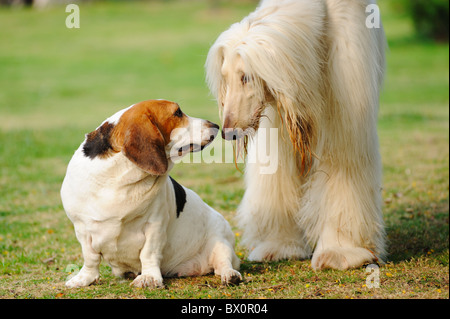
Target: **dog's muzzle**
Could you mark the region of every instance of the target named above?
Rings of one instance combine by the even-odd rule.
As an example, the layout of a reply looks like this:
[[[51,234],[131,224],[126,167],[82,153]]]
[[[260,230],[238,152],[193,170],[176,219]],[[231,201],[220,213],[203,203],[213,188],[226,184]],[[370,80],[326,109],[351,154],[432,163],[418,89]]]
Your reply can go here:
[[[242,130],[240,129],[227,128],[223,128],[222,131],[222,138],[226,140],[236,140],[242,138],[244,135]]]
[[[207,145],[213,141],[217,135],[217,134],[219,130],[219,125],[209,121],[208,120],[206,125],[209,130],[209,139],[202,142],[202,149]]]

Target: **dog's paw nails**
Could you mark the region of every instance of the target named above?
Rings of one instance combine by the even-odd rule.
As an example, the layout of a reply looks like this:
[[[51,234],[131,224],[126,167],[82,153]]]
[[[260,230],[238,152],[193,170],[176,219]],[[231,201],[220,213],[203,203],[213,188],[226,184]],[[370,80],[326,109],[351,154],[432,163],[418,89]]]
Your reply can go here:
[[[238,271],[231,269],[226,271],[221,275],[221,281],[223,285],[237,285],[242,281],[242,277],[240,273]]]
[[[146,288],[144,287],[153,288],[164,288],[164,286],[162,278],[154,278],[153,276],[149,275],[140,275],[135,278],[131,284],[133,286],[139,288]]]

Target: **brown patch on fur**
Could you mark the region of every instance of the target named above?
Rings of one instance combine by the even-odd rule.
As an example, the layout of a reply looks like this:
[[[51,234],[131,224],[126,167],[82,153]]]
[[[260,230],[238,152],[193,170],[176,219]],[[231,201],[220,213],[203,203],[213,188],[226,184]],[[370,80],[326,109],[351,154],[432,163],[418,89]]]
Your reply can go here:
[[[123,114],[113,131],[111,141],[112,148],[117,152],[123,151],[126,156],[134,163],[142,169],[153,175],[162,175],[167,171],[168,163],[165,151],[165,147],[170,141],[170,135],[173,129],[187,125],[187,117],[180,111],[178,111],[179,107],[177,103],[163,100],[148,100],[137,104],[132,107]]]
[[[373,262],[378,262],[379,260],[375,253],[371,250],[367,248],[366,248],[373,256],[374,257]]]
[[[311,169],[313,156],[317,158],[312,148],[312,143],[314,136],[314,132],[312,127],[310,123],[297,117],[293,119],[286,113],[283,120],[283,118],[280,112],[280,105],[278,105],[277,109],[280,117],[285,124],[289,135],[290,140],[294,148],[294,151],[300,155],[300,169],[301,171],[300,176],[307,176]]]

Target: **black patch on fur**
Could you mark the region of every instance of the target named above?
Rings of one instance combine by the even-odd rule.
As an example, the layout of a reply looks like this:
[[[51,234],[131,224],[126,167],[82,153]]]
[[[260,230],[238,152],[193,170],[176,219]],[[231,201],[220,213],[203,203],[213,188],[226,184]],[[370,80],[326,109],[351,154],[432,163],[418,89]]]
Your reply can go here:
[[[174,188],[177,210],[176,208],[177,218],[178,218],[180,214],[183,210],[186,202],[186,193],[182,186],[178,183],[171,177],[169,176]]]
[[[98,156],[107,156],[108,151],[112,149],[110,142],[110,138],[111,132],[114,127],[114,125],[108,122],[106,122],[96,130],[86,135],[86,141],[83,147],[83,151],[86,157],[93,159]]]

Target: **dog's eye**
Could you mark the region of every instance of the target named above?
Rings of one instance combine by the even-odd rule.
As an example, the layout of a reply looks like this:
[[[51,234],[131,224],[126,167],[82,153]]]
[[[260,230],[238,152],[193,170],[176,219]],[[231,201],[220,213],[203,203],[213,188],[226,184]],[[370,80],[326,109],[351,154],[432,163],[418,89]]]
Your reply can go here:
[[[173,115],[176,117],[182,117],[183,114],[180,108],[178,108]]]
[[[250,77],[247,75],[243,74],[241,77],[241,83],[244,85],[250,81]]]

